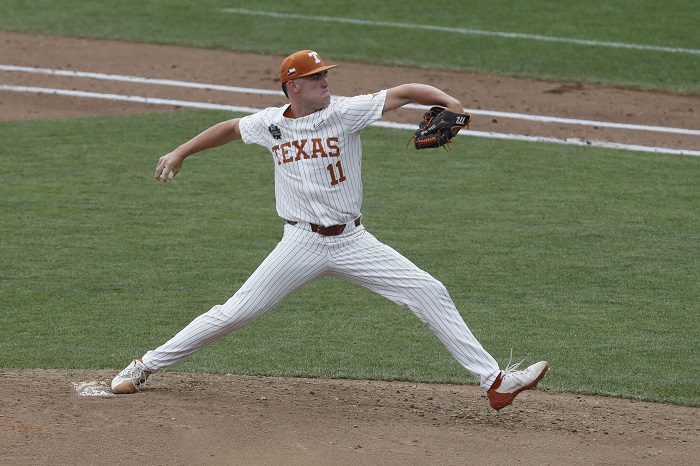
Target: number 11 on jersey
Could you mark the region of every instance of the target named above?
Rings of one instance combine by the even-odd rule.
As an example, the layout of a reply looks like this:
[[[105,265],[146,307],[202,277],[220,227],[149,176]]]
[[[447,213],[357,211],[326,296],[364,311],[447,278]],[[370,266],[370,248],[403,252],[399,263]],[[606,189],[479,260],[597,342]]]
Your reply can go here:
[[[331,164],[327,165],[327,170],[329,171],[331,179],[330,186],[334,186],[347,180],[343,172],[341,161],[338,161],[335,165]],[[336,176],[336,167],[338,172],[338,176]]]

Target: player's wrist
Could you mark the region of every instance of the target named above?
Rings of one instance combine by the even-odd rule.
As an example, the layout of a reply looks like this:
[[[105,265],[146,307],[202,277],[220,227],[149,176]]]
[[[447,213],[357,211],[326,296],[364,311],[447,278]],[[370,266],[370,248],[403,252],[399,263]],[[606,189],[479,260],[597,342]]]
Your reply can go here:
[[[450,98],[450,99],[445,107],[447,109],[451,111],[459,113],[463,113],[464,111],[463,107],[460,101],[454,98]]]

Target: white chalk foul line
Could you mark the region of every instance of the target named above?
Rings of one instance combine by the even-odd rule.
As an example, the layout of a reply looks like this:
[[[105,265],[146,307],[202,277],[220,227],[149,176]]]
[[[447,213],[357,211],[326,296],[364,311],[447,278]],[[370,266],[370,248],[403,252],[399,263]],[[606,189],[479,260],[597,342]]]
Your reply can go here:
[[[0,65],[0,71],[18,72],[78,78],[87,78],[114,81],[168,86],[249,94],[283,96],[282,91],[204,83],[200,83],[166,79],[162,79],[81,71],[26,67],[10,65]],[[478,115],[538,122],[545,123],[554,123],[595,127],[680,134],[700,136],[700,130],[646,125],[640,125],[581,119],[576,119],[488,110],[465,108],[464,110],[474,115]],[[429,108],[428,106],[409,104],[404,107],[424,110]]]
[[[641,152],[661,154],[680,155],[700,157],[700,151],[638,145],[595,140],[586,140],[578,138],[568,138],[564,139],[551,137],[522,135],[517,134],[477,131],[470,130],[463,133],[461,132],[457,135],[495,139],[510,140],[567,145],[613,149],[617,149]],[[405,129],[415,131],[415,125],[404,124],[388,122],[378,122],[373,125],[390,128]]]
[[[234,106],[202,102],[198,102],[135,96],[117,94],[101,93],[49,88],[20,86],[0,85],[0,91],[5,91],[44,94],[77,97],[90,98],[155,105],[162,105],[202,109],[213,110],[222,110],[249,113],[254,113],[262,110],[257,108],[240,106]]]
[[[215,110],[221,110],[245,113],[255,113],[262,109],[242,106],[236,106],[189,101],[112,94],[108,94],[60,89],[20,86],[0,85],[0,91],[32,93],[79,97],[131,102],[144,104],[159,105]],[[460,134],[465,136],[482,137],[498,139],[551,143],[591,147],[608,148],[662,154],[694,156],[700,156],[700,151],[624,144],[593,140],[589,141],[572,138],[564,139],[491,132],[468,131]],[[410,130],[415,130],[415,125],[379,121],[372,126]]]
[[[284,96],[283,91],[279,91],[213,84],[190,82],[166,79],[149,78],[145,77],[79,71],[54,69],[34,67],[28,67],[9,65],[0,65],[0,71],[17,72],[79,78],[88,78],[102,80],[169,86],[207,90],[212,90],[239,93],[247,93],[265,95],[275,95]]]
[[[421,30],[427,30],[468,35],[490,36],[514,39],[564,43],[587,46],[640,50],[673,53],[700,55],[700,49],[681,48],[639,44],[635,44],[549,36],[530,34],[482,30],[465,28],[447,27],[443,26],[405,23],[367,20],[343,17],[317,16],[236,8],[224,8],[220,10],[229,13],[287,19],[295,19],[309,21],[352,24],[366,26],[388,27]]]
[[[641,125],[611,122],[581,119],[577,119],[517,113],[465,108],[465,111],[474,115],[488,116],[537,122],[544,123],[555,123],[573,125],[641,131],[680,134],[700,136],[700,130],[684,128],[667,127],[648,125]],[[415,108],[426,109],[429,107],[412,104],[404,106],[408,108]]]

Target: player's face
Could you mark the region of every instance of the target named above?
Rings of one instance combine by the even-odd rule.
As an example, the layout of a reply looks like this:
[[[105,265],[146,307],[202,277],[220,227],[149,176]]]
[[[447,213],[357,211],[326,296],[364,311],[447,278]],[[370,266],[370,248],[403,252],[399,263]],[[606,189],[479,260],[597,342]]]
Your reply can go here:
[[[316,74],[302,78],[297,78],[297,82],[300,88],[303,99],[312,107],[319,109],[324,108],[329,105],[331,96],[327,77],[328,71],[326,70]]]

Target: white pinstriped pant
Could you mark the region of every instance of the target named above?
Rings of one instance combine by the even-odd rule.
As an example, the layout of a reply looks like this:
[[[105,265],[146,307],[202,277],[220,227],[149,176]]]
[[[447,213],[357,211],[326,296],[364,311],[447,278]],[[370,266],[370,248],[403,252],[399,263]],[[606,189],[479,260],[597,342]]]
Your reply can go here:
[[[356,227],[350,222],[343,234],[336,236],[324,236],[311,232],[308,224],[300,223],[294,225],[286,224],[282,240],[236,293],[224,305],[217,305],[195,319],[166,343],[144,355],[143,362],[150,370],[155,371],[173,365],[210,343],[246,325],[262,315],[289,294],[321,276],[335,276],[364,287],[396,303],[407,307],[424,323],[429,327],[461,365],[467,369],[480,383],[482,387],[489,388],[499,373],[499,365],[474,337],[457,310],[444,285],[397,252],[379,241],[361,226]]]

